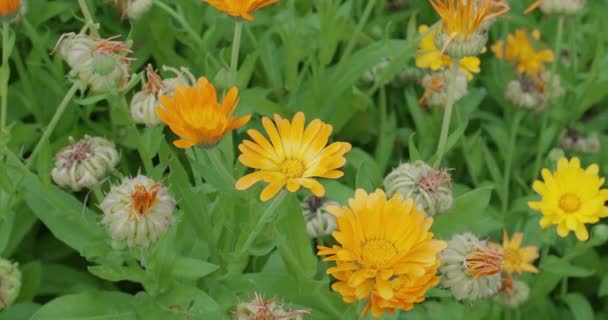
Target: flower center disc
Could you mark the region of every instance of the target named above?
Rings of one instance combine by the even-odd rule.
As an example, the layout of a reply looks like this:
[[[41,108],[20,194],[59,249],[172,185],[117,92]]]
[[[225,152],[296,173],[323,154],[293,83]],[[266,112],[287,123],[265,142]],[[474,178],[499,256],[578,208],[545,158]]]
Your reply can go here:
[[[160,186],[154,185],[149,191],[145,186],[139,185],[135,185],[135,191],[130,195],[132,200],[132,208],[131,219],[138,219],[142,216],[147,214],[154,205],[157,199],[158,187]]]
[[[281,164],[280,169],[283,174],[289,178],[298,178],[302,177],[305,168],[303,163],[301,160],[289,159],[291,160],[286,160]]]
[[[577,211],[580,207],[581,203],[579,197],[575,195],[570,193],[566,193],[560,198],[559,203],[559,207],[563,210],[568,213],[571,213]]]
[[[509,267],[513,266],[513,267],[522,265],[523,260],[521,254],[516,250],[510,249],[506,249],[503,251],[504,259],[503,264],[508,265]]]
[[[382,266],[387,264],[394,259],[398,255],[398,251],[392,242],[382,239],[375,240],[370,240],[365,243],[362,248],[362,260],[367,263],[373,266]]]

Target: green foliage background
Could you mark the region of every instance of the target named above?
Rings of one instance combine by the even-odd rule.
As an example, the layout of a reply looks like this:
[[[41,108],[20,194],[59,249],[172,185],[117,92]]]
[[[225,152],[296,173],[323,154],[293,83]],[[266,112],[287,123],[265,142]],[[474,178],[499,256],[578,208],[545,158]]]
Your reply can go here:
[[[61,34],[82,28],[81,11],[74,0],[29,0],[27,17],[13,27],[15,48],[10,58],[9,133],[0,137],[0,256],[20,262],[24,284],[16,305],[0,314],[1,319],[53,320],[58,319],[228,319],[236,303],[251,298],[254,290],[312,311],[311,319],[357,319],[362,305],[346,305],[329,288],[330,281],[307,236],[298,199],[290,197],[281,205],[279,218],[272,222],[246,258],[235,253],[266,207],[256,199],[260,188],[240,193],[218,175],[202,151],[179,151],[172,146],[173,134],[162,128],[136,127],[129,118],[127,103],[131,95],[80,96],[72,101],[30,172],[23,164],[71,84],[65,77],[69,69],[58,55],[49,56]],[[515,110],[504,98],[505,85],[515,76],[511,66],[487,53],[482,56],[482,71],[470,85],[469,94],[456,104],[445,164],[452,169],[456,202],[452,211],[437,218],[432,230],[442,239],[467,230],[499,242],[503,229],[525,232],[525,243],[541,247],[540,274],[523,276],[532,289],[529,301],[518,309],[506,309],[491,302],[457,303],[442,289],[431,289],[426,302],[405,313],[385,315],[385,319],[607,319],[608,276],[606,250],[608,227],[599,222],[587,243],[577,243],[573,236],[558,239],[554,229],[540,230],[539,214],[527,208],[527,201],[536,198],[530,187],[542,167],[554,167],[548,155],[566,126],[600,134],[601,143],[608,146],[608,72],[608,19],[608,1],[590,0],[582,13],[565,21],[564,45],[571,63],[558,59],[557,68],[567,93],[563,99],[541,114]],[[407,10],[387,10],[388,0],[284,0],[257,13],[255,21],[245,25],[237,84],[241,97],[238,114],[255,113],[248,127],[261,127],[257,118],[278,113],[287,117],[304,110],[308,120],[318,117],[334,125],[334,139],[353,143],[343,179],[324,182],[330,197],[344,204],[358,186],[370,191],[381,186],[382,177],[402,161],[432,158],[439,136],[442,111],[421,110],[416,101],[423,91],[414,81],[404,87],[390,86],[389,81],[406,67],[412,67],[418,43],[417,24],[432,24],[438,19],[427,1],[411,1]],[[146,64],[188,67],[197,76],[206,76],[221,86],[230,58],[233,20],[198,0],[155,0],[152,9],[137,22],[121,21],[111,5],[89,0],[103,37],[118,35],[133,42],[133,70],[139,72]],[[100,224],[99,200],[113,182],[140,172],[165,183],[179,202],[176,224],[157,244],[145,250],[113,251],[107,231]],[[123,156],[119,166],[106,183],[90,193],[71,194],[55,186],[49,176],[54,154],[73,136],[79,138],[85,134],[102,136],[116,142]],[[529,1],[511,0],[512,11],[492,27],[489,44],[518,28],[539,29],[548,48],[555,44],[558,17],[522,13]],[[245,136],[243,128],[220,143],[223,158],[236,178],[246,171],[243,166],[235,163],[237,143]],[[371,86],[361,86],[359,79],[387,56],[392,60]],[[604,176],[608,175],[608,153],[603,149],[599,154],[579,155],[585,164],[599,163]],[[146,261],[145,270],[134,257]]]

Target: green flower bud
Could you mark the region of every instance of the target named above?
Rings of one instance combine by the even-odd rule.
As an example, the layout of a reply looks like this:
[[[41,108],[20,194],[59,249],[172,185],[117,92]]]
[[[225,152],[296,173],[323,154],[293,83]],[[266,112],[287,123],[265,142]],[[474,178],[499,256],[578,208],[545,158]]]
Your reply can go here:
[[[435,35],[434,41],[437,48],[445,48],[445,53],[454,59],[459,59],[470,56],[476,56],[483,52],[488,39],[487,27],[482,26],[474,33],[466,37],[454,37],[448,42],[449,37],[442,27]]]
[[[313,239],[330,235],[336,228],[335,217],[326,210],[330,206],[339,206],[339,204],[326,198],[322,198],[311,195],[301,203],[302,211],[305,219],[308,236]]]
[[[453,201],[451,183],[451,179],[446,169],[438,170],[431,167],[422,161],[417,161],[413,163],[403,163],[386,176],[383,183],[388,197],[392,197],[396,192],[400,193],[405,198],[412,198],[418,209],[425,212],[429,217],[446,211],[451,208]]]

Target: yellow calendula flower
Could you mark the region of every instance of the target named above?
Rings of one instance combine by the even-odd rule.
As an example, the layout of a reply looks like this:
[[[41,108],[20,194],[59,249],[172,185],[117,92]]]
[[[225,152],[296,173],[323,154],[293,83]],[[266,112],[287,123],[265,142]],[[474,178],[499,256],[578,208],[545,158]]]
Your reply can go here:
[[[351,144],[344,142],[335,142],[327,146],[328,141],[333,129],[331,125],[325,123],[318,119],[313,120],[309,125],[305,127],[305,117],[302,112],[298,112],[291,122],[277,115],[274,116],[274,124],[269,118],[263,117],[262,124],[268,135],[270,142],[259,131],[251,129],[247,132],[253,141],[245,140],[238,146],[241,153],[238,160],[245,165],[258,170],[239,179],[236,184],[237,190],[245,190],[261,180],[268,184],[260,195],[261,201],[266,201],[273,197],[284,187],[290,192],[295,192],[304,187],[311,190],[314,195],[319,197],[325,195],[325,189],[314,177],[335,179],[344,175],[339,169],[347,162],[343,155],[351,149]]]
[[[435,45],[434,39],[436,32],[434,31],[429,32],[429,27],[425,25],[421,25],[418,30],[420,34],[428,33],[421,41],[419,44],[419,48],[416,57],[416,66],[419,68],[428,68],[434,71],[436,71],[445,67],[450,68],[453,64],[453,59],[449,56],[441,52]],[[462,58],[459,62],[460,70],[466,73],[468,80],[472,79],[474,74],[480,73],[480,62],[479,57],[471,56]]]
[[[415,304],[424,300],[424,295],[428,289],[438,283],[439,279],[436,275],[439,264],[438,254],[446,247],[446,242],[433,239],[433,234],[429,230],[433,222],[433,218],[425,218],[425,212],[417,210],[413,199],[404,200],[399,192],[388,200],[383,191],[379,189],[370,194],[359,188],[347,207],[329,207],[328,211],[336,216],[338,229],[332,233],[338,244],[331,247],[318,246],[318,255],[327,257],[323,261],[334,261],[337,265],[328,269],[327,273],[335,277],[338,281],[332,285],[332,289],[341,294],[345,302],[350,303],[366,299],[367,303],[363,316],[370,310],[374,317],[381,317],[384,311],[392,313],[395,309],[410,310]]]
[[[238,91],[236,87],[232,87],[223,97],[222,103],[218,102],[216,88],[205,78],[201,76],[194,87],[187,87],[180,83],[172,96],[164,95],[160,97],[161,106],[156,109],[156,113],[162,122],[168,125],[173,132],[181,138],[173,143],[179,148],[188,148],[194,146],[210,147],[215,145],[223,138],[225,134],[246,124],[250,120],[251,114],[240,118],[233,115],[238,103]]]
[[[576,157],[569,160],[562,157],[558,162],[557,171],[552,173],[546,168],[542,170],[543,181],[535,181],[532,188],[542,197],[540,201],[532,201],[528,203],[531,208],[541,212],[543,216],[539,223],[542,228],[546,228],[552,225],[557,225],[557,232],[561,237],[565,237],[573,230],[580,241],[586,241],[589,237],[585,224],[597,223],[600,218],[608,216],[608,207],[604,205],[608,198],[608,189],[602,189],[605,179],[598,176],[599,168],[597,164],[593,164],[585,169],[580,167],[580,160]]]
[[[545,64],[554,61],[554,54],[550,49],[536,50],[529,39],[527,31],[518,28],[515,33],[507,35],[506,47],[502,40],[496,42],[491,48],[498,59],[503,59],[514,63],[518,72],[526,74],[532,77],[537,77],[546,70]],[[534,29],[531,34],[533,39],[540,40],[540,32]]]
[[[457,58],[462,58],[466,56],[472,56],[481,53],[487,41],[487,30],[492,21],[497,17],[507,12],[510,8],[506,0],[428,0],[442,20],[440,32],[437,33],[434,40],[438,47],[439,47],[450,56]]]
[[[257,10],[273,4],[280,0],[201,0],[206,2],[214,7],[219,10],[231,16],[244,18],[244,19],[252,21],[254,19],[252,15]]]
[[[538,269],[532,264],[538,257],[538,248],[535,246],[529,246],[523,247],[521,246],[523,239],[523,233],[515,233],[510,241],[508,235],[505,230],[503,233],[503,243],[501,248],[498,244],[498,249],[502,252],[503,256],[502,262],[504,271],[510,274],[516,273],[519,274],[525,272],[537,273]]]

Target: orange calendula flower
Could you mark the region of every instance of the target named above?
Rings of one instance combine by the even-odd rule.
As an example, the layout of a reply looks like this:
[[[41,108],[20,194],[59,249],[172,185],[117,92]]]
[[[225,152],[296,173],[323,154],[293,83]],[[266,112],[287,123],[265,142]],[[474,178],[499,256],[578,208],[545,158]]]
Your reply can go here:
[[[245,19],[250,21],[254,20],[252,14],[257,10],[273,4],[280,0],[203,0],[217,9],[229,15],[236,17],[241,17]]]
[[[433,239],[433,234],[429,230],[433,222],[433,218],[426,218],[424,212],[418,210],[412,199],[404,200],[399,192],[388,200],[383,191],[379,189],[370,194],[359,188],[353,198],[349,200],[349,205],[341,208],[336,206],[328,207],[328,211],[336,216],[338,229],[332,233],[338,244],[331,247],[318,246],[318,255],[327,257],[323,261],[333,261],[337,265],[328,269],[327,273],[335,277],[338,281],[332,285],[332,289],[341,294],[345,302],[350,303],[366,299],[367,305],[363,312],[362,317],[369,311],[377,318],[381,317],[384,311],[392,313],[396,309],[411,310],[415,303],[424,301],[426,290],[440,282],[436,275],[439,264],[438,254],[446,247],[446,242]]]
[[[557,225],[558,236],[565,237],[573,230],[579,241],[586,241],[589,237],[585,224],[597,223],[599,219],[608,216],[608,208],[605,204],[608,199],[608,189],[602,189],[605,179],[599,176],[599,168],[597,164],[593,164],[585,169],[581,168],[580,160],[576,157],[569,160],[562,157],[558,162],[556,173],[552,173],[547,169],[543,169],[541,173],[544,181],[534,181],[533,188],[541,197],[540,201],[532,201],[528,203],[531,208],[541,212],[543,216],[539,223],[542,228],[546,228],[552,225]]]
[[[514,34],[507,35],[506,47],[502,40],[496,42],[491,48],[498,59],[504,59],[514,63],[518,72],[526,74],[532,77],[537,77],[546,70],[545,64],[554,61],[554,54],[550,49],[536,50],[529,39],[527,31],[521,29],[517,29]],[[531,34],[533,39],[540,40],[540,32],[534,29]]]
[[[328,141],[332,131],[332,126],[316,118],[305,128],[305,117],[302,112],[298,112],[291,122],[277,115],[274,116],[274,123],[267,117],[262,118],[262,124],[268,135],[270,141],[255,129],[247,130],[253,141],[245,140],[238,146],[241,153],[238,160],[245,165],[258,170],[239,179],[236,184],[237,190],[245,190],[260,181],[268,182],[268,186],[263,190],[260,196],[262,201],[266,201],[273,197],[284,187],[290,192],[297,192],[302,186],[311,190],[314,195],[319,197],[325,195],[325,188],[313,178],[317,177],[335,179],[342,176],[343,172],[338,170],[347,162],[343,155],[351,149],[351,144],[344,142],[335,142],[327,146]]]
[[[15,15],[19,11],[20,7],[20,0],[0,0],[0,18],[11,17]]]
[[[172,97],[165,95],[160,97],[161,106],[155,110],[161,121],[168,125],[173,132],[181,138],[173,143],[179,148],[188,148],[194,146],[212,147],[223,138],[225,134],[246,124],[250,120],[251,114],[240,118],[233,115],[238,103],[238,91],[236,87],[232,87],[223,97],[222,103],[218,102],[216,88],[205,78],[201,76],[194,87],[187,87],[182,84],[178,85]]]
[[[435,71],[445,68],[450,68],[453,64],[453,59],[449,56],[441,52],[436,46],[434,40],[436,31],[429,31],[429,27],[425,25],[421,25],[418,30],[420,34],[428,33],[420,42],[418,52],[417,52],[415,61],[418,68],[428,68]],[[462,58],[459,62],[460,70],[466,73],[468,81],[472,79],[474,74],[480,73],[480,62],[479,57],[471,56]]]
[[[503,253],[503,270],[510,274],[516,273],[519,274],[525,272],[537,273],[538,269],[531,263],[539,257],[538,248],[534,246],[521,247],[523,239],[523,233],[515,233],[510,241],[506,230],[503,233],[503,242],[502,247],[498,246],[498,249]]]

